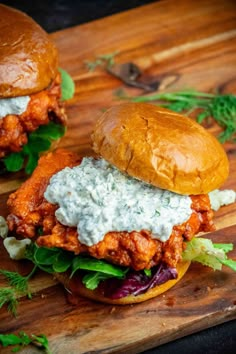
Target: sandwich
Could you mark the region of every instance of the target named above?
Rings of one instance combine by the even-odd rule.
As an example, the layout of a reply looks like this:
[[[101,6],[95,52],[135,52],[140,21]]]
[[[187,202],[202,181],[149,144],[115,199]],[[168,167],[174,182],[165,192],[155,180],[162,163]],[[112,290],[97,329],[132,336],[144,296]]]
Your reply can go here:
[[[31,173],[36,165],[39,153],[50,149],[52,141],[59,139],[64,133],[67,120],[64,108],[61,99],[61,74],[58,68],[58,51],[46,32],[31,18],[22,12],[4,5],[0,4],[0,127],[0,172],[14,172],[26,167],[26,172]]]
[[[7,203],[9,211],[7,221],[10,233],[32,240],[31,245],[26,248],[25,257],[31,260],[41,269],[55,275],[71,293],[98,301],[114,304],[131,304],[147,300],[164,292],[177,283],[186,272],[192,260],[197,261],[220,270],[223,264],[235,269],[235,262],[228,260],[226,253],[233,247],[216,245],[207,239],[194,237],[201,232],[207,232],[215,230],[212,211],[208,193],[220,187],[228,177],[229,165],[225,151],[215,138],[201,126],[191,119],[166,109],[149,104],[133,103],[126,103],[109,108],[96,123],[92,136],[93,146],[96,156],[80,158],[76,153],[60,149],[41,157],[38,165],[30,178],[15,192],[10,195]]]

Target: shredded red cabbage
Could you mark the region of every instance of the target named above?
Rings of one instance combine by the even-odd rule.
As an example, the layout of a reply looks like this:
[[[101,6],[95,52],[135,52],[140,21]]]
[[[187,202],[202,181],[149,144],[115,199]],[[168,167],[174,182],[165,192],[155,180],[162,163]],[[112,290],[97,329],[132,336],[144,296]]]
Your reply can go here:
[[[142,271],[137,272],[133,271],[128,272],[124,280],[114,280],[106,290],[106,295],[113,299],[117,299],[131,295],[138,295],[144,293],[148,290],[156,286],[164,283],[172,279],[176,279],[178,275],[176,268],[171,268],[162,263],[152,269],[152,275],[149,277]]]

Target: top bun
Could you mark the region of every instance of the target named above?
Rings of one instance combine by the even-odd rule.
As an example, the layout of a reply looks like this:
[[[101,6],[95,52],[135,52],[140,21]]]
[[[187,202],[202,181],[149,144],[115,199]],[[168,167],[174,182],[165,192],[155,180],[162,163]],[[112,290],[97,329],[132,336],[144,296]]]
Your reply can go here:
[[[56,47],[50,39],[47,33],[32,19],[25,14],[15,9],[0,4],[0,93],[1,98],[22,96],[41,91],[47,87],[56,76],[58,69],[58,55]]]
[[[174,112],[154,105],[141,103],[125,103],[111,108],[105,112],[97,122],[92,138],[94,150],[110,163],[131,176],[149,183],[157,187],[181,194],[203,194],[207,193],[223,184],[229,173],[229,165],[226,153],[215,137],[193,120]]]

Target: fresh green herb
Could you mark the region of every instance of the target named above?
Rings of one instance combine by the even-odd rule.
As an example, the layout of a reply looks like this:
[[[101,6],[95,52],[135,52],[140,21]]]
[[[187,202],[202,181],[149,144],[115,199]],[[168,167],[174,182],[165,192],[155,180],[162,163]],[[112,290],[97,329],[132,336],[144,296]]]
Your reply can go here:
[[[121,269],[121,267],[113,265],[105,261],[93,258],[87,257],[78,256],[73,259],[72,265],[72,269],[71,278],[77,270],[81,269],[83,270],[94,271],[106,274],[111,276],[120,278],[124,277],[126,270]]]
[[[61,72],[61,77],[62,81],[61,84],[62,96],[62,100],[67,100],[71,99],[74,95],[75,91],[75,85],[73,80],[69,74],[64,70],[65,69],[59,68],[60,74]]]
[[[25,167],[25,170],[26,174],[32,174],[32,173],[37,166],[38,161],[39,157],[39,154],[35,153],[30,153],[28,157],[28,159],[27,163]]]
[[[219,140],[223,143],[229,140],[233,140],[235,143],[236,139],[235,137],[236,129],[236,96],[232,95],[217,95],[213,100],[210,113],[224,130],[219,136]]]
[[[4,161],[5,166],[7,170],[8,171],[12,172],[16,172],[22,169],[24,162],[24,157],[22,153],[20,152],[13,152],[6,157],[5,157],[3,161]]]
[[[28,284],[28,280],[27,278],[22,276],[18,273],[17,272],[13,272],[1,269],[0,272],[0,274],[4,275],[4,276],[12,287],[18,292],[25,293],[29,294]]]
[[[11,153],[6,157],[3,160],[5,166],[7,170],[7,171],[12,172],[16,172],[22,169],[23,168],[24,160],[25,159],[23,153],[24,152],[20,152],[14,153],[15,152]]]
[[[53,264],[53,271],[58,273],[65,272],[71,267],[71,262],[72,262],[71,258],[72,258],[70,253],[68,252],[66,253],[62,251],[60,252],[59,252]]]
[[[30,344],[31,340],[24,332],[20,332],[19,335],[11,334],[0,334],[0,343],[1,343],[3,347],[13,346],[14,345],[18,345],[12,349],[13,352],[17,352],[18,351],[29,344]]]
[[[58,256],[58,255],[60,252],[60,250],[56,248],[52,248],[36,247],[35,249],[34,258],[34,262],[35,260],[36,264],[43,265],[53,265],[53,264]]]
[[[51,248],[39,247],[32,243],[27,247],[27,251],[25,257],[33,262],[39,268],[49,273],[68,271],[71,277],[78,271],[82,271],[83,276],[82,281],[87,288],[91,289],[95,289],[99,284],[103,280],[114,277],[120,279],[124,278],[128,270],[128,268],[113,265],[104,260],[97,259],[87,256],[79,255],[75,255],[71,252],[65,251],[58,248]],[[235,270],[236,270],[236,262],[227,258],[226,253],[232,250],[232,244],[213,244],[210,240],[202,238],[193,238],[191,241],[186,243],[186,248],[183,254],[183,260],[189,260],[196,261],[209,266],[215,269],[221,269],[223,264],[228,266]],[[148,276],[151,276],[151,270],[144,269],[144,273]]]
[[[34,144],[34,140],[38,138],[38,139],[51,140],[56,140],[60,138],[64,135],[65,131],[65,127],[60,124],[55,124],[57,123],[50,122],[49,124],[40,126],[35,132],[31,134],[30,139],[31,139],[33,144]],[[38,148],[34,148],[37,149],[33,151],[38,152],[39,152]]]
[[[103,260],[96,259],[88,256],[75,255],[71,252],[65,251],[58,248],[51,248],[39,247],[32,242],[26,249],[25,257],[33,262],[35,266],[31,273],[25,278],[14,272],[0,271],[14,288],[8,288],[0,289],[0,307],[8,303],[8,310],[16,314],[17,300],[17,292],[24,293],[29,295],[28,286],[26,282],[33,274],[37,267],[49,273],[68,271],[71,277],[80,269],[83,275],[82,282],[87,288],[92,290],[96,289],[101,281],[114,277],[119,279],[123,279],[129,269],[124,267],[113,265]],[[226,254],[233,249],[233,244],[213,244],[211,240],[197,237],[186,243],[186,248],[182,254],[183,260],[188,260],[198,262],[204,265],[211,267],[215,270],[221,270],[223,264],[236,271],[236,261],[229,259]],[[145,268],[144,272],[147,276],[151,276],[151,270]]]
[[[46,272],[51,273],[57,272],[58,273],[67,271],[71,273],[71,278],[75,273],[76,271],[81,270],[86,272],[82,280],[86,284],[90,287],[89,288],[96,286],[97,287],[100,281],[111,277],[122,278],[124,277],[128,269],[113,265],[103,260],[96,259],[91,257],[77,256],[70,252],[62,250],[58,248],[51,248],[39,247],[35,244],[31,244],[27,249],[25,257],[30,260],[38,267]]]
[[[30,291],[28,282],[38,267],[35,265],[31,272],[26,276],[23,276],[16,272],[12,272],[7,270],[1,269],[0,268],[0,273],[4,276],[8,283],[11,287],[1,288],[0,291],[0,309],[3,305],[7,304],[8,306],[8,311],[14,315],[15,317],[18,304],[17,297],[19,297],[19,295],[27,295],[29,299],[30,297],[31,299],[32,295]]]
[[[31,335],[32,339],[32,344],[37,345],[35,346],[42,347],[44,349],[46,354],[51,354],[51,351],[49,347],[49,343],[47,337],[43,334],[39,335],[35,335],[33,334]]]
[[[0,334],[0,342],[3,347],[14,346],[12,350],[12,352],[17,352],[30,344],[42,348],[46,354],[51,354],[47,337],[43,334],[39,335],[35,335],[33,334],[29,335],[22,331],[18,335],[14,334]]]
[[[236,261],[232,260],[233,259],[229,259],[225,258],[227,259],[220,260],[221,263],[226,266],[230,268],[234,271],[236,271]]]
[[[151,277],[152,274],[151,269],[144,269],[144,272],[146,276]]]
[[[182,254],[183,260],[190,261],[198,262],[202,264],[210,267],[216,270],[222,270],[222,264],[229,267],[235,271],[236,271],[236,261],[229,259],[226,254],[233,249],[233,244],[214,244],[211,240],[203,238],[197,237],[199,238],[194,238],[190,241],[186,243],[186,248]]]
[[[105,61],[107,65],[107,67],[110,67],[114,65],[115,63],[115,59],[114,61],[115,56],[119,54],[119,51],[115,51],[115,52],[107,54],[101,55],[98,57],[99,59]]]
[[[26,160],[25,171],[27,174],[31,174],[37,165],[40,153],[49,149],[53,140],[56,140],[63,136],[65,132],[65,127],[60,124],[57,124],[53,122],[49,122],[46,126],[41,126],[35,131],[28,135],[28,143],[23,147],[22,151],[16,153],[12,153],[3,159],[4,163],[8,172],[15,172],[21,170],[23,167]]]
[[[94,71],[95,69],[96,68],[100,66],[104,66],[102,65],[104,64],[102,60],[98,59],[97,59],[93,62],[89,61],[85,61],[85,64],[88,70],[90,71]]]
[[[0,274],[2,274],[6,279],[11,287],[13,287],[18,293],[25,294],[30,298],[32,297],[32,295],[29,289],[29,285],[28,282],[29,280],[35,272],[37,267],[38,266],[34,266],[34,267],[32,270],[27,276],[23,276],[21,275],[17,272],[13,272],[6,270],[0,269]]]
[[[215,243],[213,244],[215,249],[216,248],[223,250],[226,254],[227,253],[233,250],[233,244],[231,243],[226,244],[220,243]]]
[[[83,277],[82,281],[86,288],[93,290],[97,288],[100,282],[110,278],[112,277],[111,275],[99,272],[90,272]]]
[[[205,119],[214,119],[223,130],[218,138],[221,143],[228,141],[236,142],[236,96],[229,94],[222,95],[218,94],[205,93],[196,91],[182,91],[171,93],[159,93],[151,95],[132,97],[127,96],[123,91],[120,91],[115,94],[122,99],[127,99],[133,102],[152,102],[177,112],[185,112],[186,115],[189,115],[197,110],[197,120],[200,125]]]
[[[17,315],[17,310],[18,302],[16,297],[16,293],[14,289],[12,288],[1,288],[0,291],[0,308],[4,306],[5,305],[7,305],[7,310],[15,316]]]
[[[93,71],[98,67],[102,67],[106,69],[108,69],[112,67],[114,65],[115,61],[115,56],[120,52],[116,51],[115,52],[107,54],[97,56],[95,60],[96,61],[85,61],[85,64],[87,68],[89,71]]]

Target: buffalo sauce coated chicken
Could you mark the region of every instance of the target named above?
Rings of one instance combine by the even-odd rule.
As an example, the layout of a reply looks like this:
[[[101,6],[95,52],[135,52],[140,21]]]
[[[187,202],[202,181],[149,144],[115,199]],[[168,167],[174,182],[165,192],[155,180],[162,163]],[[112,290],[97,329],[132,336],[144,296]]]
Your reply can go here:
[[[10,213],[7,219],[10,231],[16,231],[16,233],[25,237],[34,238],[39,246],[50,247],[58,247],[79,254],[81,253],[88,254],[98,259],[105,259],[110,262],[119,265],[131,267],[136,270],[148,269],[162,261],[174,268],[181,259],[181,255],[184,248],[184,240],[189,240],[196,234],[201,231],[211,231],[215,229],[212,221],[213,213],[211,209],[208,195],[204,195],[192,196],[192,213],[188,221],[183,224],[173,227],[172,233],[168,241],[162,242],[151,237],[151,233],[147,230],[127,232],[108,232],[102,241],[92,246],[82,245],[78,239],[77,228],[65,226],[58,222],[55,216],[56,206],[47,202],[44,197],[44,192],[52,175],[67,166],[72,167],[78,165],[81,161],[75,153],[61,149],[40,158],[38,166],[31,177],[14,193],[10,195],[8,202]],[[43,228],[43,236],[37,236],[39,228]]]
[[[13,115],[9,114],[0,120],[0,158],[3,158],[7,154],[11,152],[17,152],[21,150],[23,145],[27,144],[28,139],[27,134],[37,129],[41,125],[47,125],[51,121],[65,125],[66,123],[66,116],[60,101],[61,92],[60,83],[60,76],[59,74],[48,88],[40,92],[30,95],[30,100],[26,111],[19,115]]]

